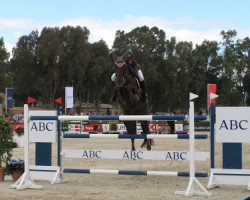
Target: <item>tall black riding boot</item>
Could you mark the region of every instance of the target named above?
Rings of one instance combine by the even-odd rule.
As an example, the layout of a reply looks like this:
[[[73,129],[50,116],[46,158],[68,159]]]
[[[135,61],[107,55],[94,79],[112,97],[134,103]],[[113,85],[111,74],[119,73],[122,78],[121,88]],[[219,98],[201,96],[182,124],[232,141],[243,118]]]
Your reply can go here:
[[[117,92],[115,91],[113,91],[112,95],[109,101],[112,102],[116,102],[117,100]]]
[[[109,101],[112,102],[116,102],[117,100],[117,92],[118,91],[114,90],[114,82],[112,82],[113,92]]]

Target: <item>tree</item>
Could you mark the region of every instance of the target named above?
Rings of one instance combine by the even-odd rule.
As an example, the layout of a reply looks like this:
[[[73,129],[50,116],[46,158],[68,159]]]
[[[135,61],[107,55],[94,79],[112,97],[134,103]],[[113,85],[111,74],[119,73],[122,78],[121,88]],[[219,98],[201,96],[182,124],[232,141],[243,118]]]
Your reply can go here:
[[[238,56],[238,60],[239,66],[241,70],[238,70],[238,76],[241,77],[241,81],[240,84],[242,87],[242,92],[246,103],[245,105],[249,106],[250,104],[250,39],[247,37],[237,44]]]
[[[241,94],[239,89],[237,73],[238,68],[237,65],[237,60],[235,38],[237,34],[238,33],[234,30],[230,30],[226,32],[222,31],[221,33],[223,40],[222,46],[223,45],[222,66],[221,75],[219,81],[218,86],[220,93],[220,101],[223,102],[223,105],[232,106],[242,105],[242,101]]]
[[[11,86],[12,82],[11,76],[11,72],[9,68],[8,61],[9,57],[9,53],[8,53],[6,48],[5,47],[3,38],[1,36],[0,41],[0,81],[1,79],[0,90],[1,92],[5,92],[5,88],[9,86]]]
[[[189,91],[190,93],[191,73],[191,68],[193,65],[193,56],[192,54],[193,46],[191,42],[179,42],[176,44],[174,56],[177,58],[176,61],[176,66],[175,70],[177,80],[175,86],[175,92],[177,93],[175,101],[174,107],[183,110],[188,107],[188,103],[187,101],[183,101],[183,99],[188,99]]]
[[[35,56],[36,54],[36,44],[38,37],[38,31],[33,31],[27,36],[22,36],[17,43],[17,45],[13,50],[13,57],[11,60],[11,67],[13,71],[14,83],[15,94],[16,104],[22,104],[26,102],[27,96],[31,95],[34,96],[39,96],[40,94],[39,90],[38,90],[36,82],[37,82],[37,68]]]
[[[59,64],[60,66],[60,86],[59,95],[63,96],[64,92],[64,86],[74,86],[74,99],[79,102],[84,101],[84,93],[86,93],[86,87],[83,87],[84,82],[89,78],[86,73],[90,60],[90,55],[89,51],[90,49],[88,39],[90,31],[85,27],[79,27],[81,26],[73,27],[69,26],[63,27],[60,31],[60,38],[62,46],[63,54],[60,58]]]
[[[193,66],[192,66],[190,75],[191,77],[191,81],[189,89],[193,92],[200,95],[199,96],[199,97],[196,101],[196,107],[201,108],[205,108],[207,107],[206,103],[207,95],[207,84],[210,83],[217,83],[218,81],[219,76],[221,72],[221,57],[218,55],[219,49],[218,43],[215,41],[210,41],[204,40],[201,45],[196,45],[196,48],[192,51],[193,57]]]
[[[40,85],[41,97],[44,103],[49,103],[51,107],[53,105],[52,103],[56,96],[56,93],[59,87],[60,81],[60,75],[59,77],[60,71],[60,67],[59,62],[63,52],[61,42],[59,37],[59,28],[55,27],[56,28],[50,28],[44,27],[40,35],[37,42],[36,57],[39,70],[37,85]]]
[[[88,78],[85,80],[84,83],[83,87],[86,88],[85,99],[86,102],[94,102],[97,104],[101,103],[101,100],[105,102],[106,101],[107,102],[111,95],[110,90],[111,92],[110,73],[111,65],[110,61],[109,50],[107,45],[102,39],[101,41],[91,44],[90,45],[90,61],[87,68],[88,68],[85,73]]]

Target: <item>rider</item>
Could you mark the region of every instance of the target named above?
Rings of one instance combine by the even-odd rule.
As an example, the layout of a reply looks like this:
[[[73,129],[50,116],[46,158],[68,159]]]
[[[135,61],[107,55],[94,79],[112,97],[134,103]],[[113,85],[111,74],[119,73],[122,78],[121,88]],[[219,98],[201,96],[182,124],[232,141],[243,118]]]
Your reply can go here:
[[[142,72],[140,68],[140,66],[136,60],[135,60],[133,52],[130,50],[129,50],[124,53],[123,57],[126,62],[130,67],[130,70],[134,77],[135,77],[139,80],[140,86],[140,87],[142,90],[142,101],[146,101],[145,84],[144,77]],[[114,91],[111,97],[110,101],[116,101],[117,97],[117,93]],[[116,75],[114,71],[113,69],[111,79],[112,81],[113,86],[115,81]]]

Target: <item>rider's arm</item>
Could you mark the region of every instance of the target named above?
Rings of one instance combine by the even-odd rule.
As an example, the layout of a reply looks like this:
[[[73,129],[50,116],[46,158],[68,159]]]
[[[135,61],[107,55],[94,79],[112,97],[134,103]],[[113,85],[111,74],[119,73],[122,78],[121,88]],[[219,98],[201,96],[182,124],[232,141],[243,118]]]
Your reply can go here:
[[[140,65],[138,63],[134,58],[133,61],[133,67],[134,65],[133,69],[134,67],[137,71],[137,75],[140,81],[144,81],[144,77],[142,72],[141,69]]]

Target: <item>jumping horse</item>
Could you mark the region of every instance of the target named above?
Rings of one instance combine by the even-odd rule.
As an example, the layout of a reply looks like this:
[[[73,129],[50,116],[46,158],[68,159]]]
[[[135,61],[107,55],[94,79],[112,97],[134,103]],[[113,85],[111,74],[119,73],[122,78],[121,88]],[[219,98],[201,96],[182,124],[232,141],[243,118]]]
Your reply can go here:
[[[116,77],[114,84],[114,90],[117,94],[118,103],[120,104],[123,110],[123,115],[146,115],[148,114],[146,102],[142,100],[142,90],[140,89],[140,85],[138,79],[131,74],[130,66],[125,61],[123,56],[116,57],[118,56],[113,55],[114,61],[114,66]],[[124,123],[126,127],[128,134],[137,134],[137,121],[125,121]],[[145,138],[141,145],[141,149],[145,147],[149,150],[151,150],[151,145],[153,145],[153,140]],[[149,134],[149,121],[140,121],[141,126],[144,134]],[[131,139],[132,145],[131,149],[134,151],[135,149],[134,139]]]

